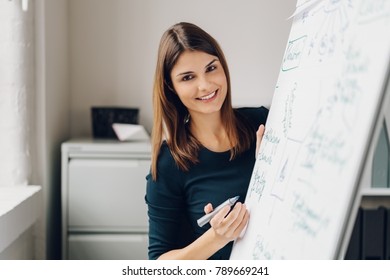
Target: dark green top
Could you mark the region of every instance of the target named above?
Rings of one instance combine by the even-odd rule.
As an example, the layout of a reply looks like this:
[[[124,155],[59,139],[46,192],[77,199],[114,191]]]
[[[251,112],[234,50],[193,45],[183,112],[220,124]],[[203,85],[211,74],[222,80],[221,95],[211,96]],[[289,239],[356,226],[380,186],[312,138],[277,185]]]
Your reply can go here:
[[[199,150],[199,163],[192,166],[188,172],[183,172],[177,166],[165,141],[162,145],[157,164],[157,180],[153,182],[151,174],[147,174],[147,187],[145,199],[148,206],[149,226],[149,259],[156,259],[162,254],[173,249],[182,248],[195,240],[210,228],[209,224],[202,227],[197,226],[197,220],[204,215],[204,206],[211,201],[214,208],[229,198],[239,195],[239,201],[244,202],[255,161],[255,149],[256,143],[254,140],[250,149],[230,161],[230,151],[222,152],[213,152],[204,147]],[[258,108],[244,108],[236,109],[245,116],[253,127],[253,134],[257,130],[260,124],[265,124],[268,113],[268,109],[262,107]],[[214,254],[210,259],[229,259],[233,242],[231,242]]]

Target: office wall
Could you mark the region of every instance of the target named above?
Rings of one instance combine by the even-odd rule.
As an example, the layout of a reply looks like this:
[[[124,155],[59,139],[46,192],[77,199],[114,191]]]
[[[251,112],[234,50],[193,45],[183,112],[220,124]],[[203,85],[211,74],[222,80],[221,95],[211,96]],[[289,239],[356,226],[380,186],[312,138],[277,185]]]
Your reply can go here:
[[[44,197],[41,215],[37,223],[28,229],[0,254],[0,259],[59,259],[61,255],[61,230],[60,169],[60,144],[70,137],[70,108],[68,53],[68,0],[36,0],[28,2],[29,12],[34,14],[32,28],[34,34],[28,43],[33,45],[32,49],[35,56],[29,67],[33,68],[34,74],[33,90],[29,99],[34,104],[30,104],[33,112],[29,114],[25,124],[29,128],[27,137],[31,147],[28,153],[31,158],[31,174],[28,179],[28,183],[42,186],[42,192]],[[18,137],[14,137],[16,142]]]
[[[33,173],[30,183],[42,186],[44,201],[42,215],[35,230],[37,241],[35,253],[37,259],[59,259],[61,255],[61,204],[60,193],[61,189],[60,178],[60,161],[61,152],[60,147],[61,143],[70,138],[70,101],[68,41],[68,0],[36,0],[36,24],[35,42],[36,46],[36,101],[35,124],[32,135],[36,138],[35,148],[31,151],[33,155]]]
[[[198,24],[218,40],[226,54],[230,67],[232,82],[233,104],[237,106],[270,105],[291,23],[287,18],[293,13],[296,0],[277,0],[273,1],[257,0],[238,1],[234,0],[200,0],[196,1],[180,0],[117,0],[113,1],[99,0],[69,0],[69,35],[71,114],[71,137],[91,136],[90,106],[127,106],[140,108],[140,121],[150,132],[152,124],[152,111],[151,100],[153,76],[159,39],[164,31],[173,24],[180,21],[188,21]]]

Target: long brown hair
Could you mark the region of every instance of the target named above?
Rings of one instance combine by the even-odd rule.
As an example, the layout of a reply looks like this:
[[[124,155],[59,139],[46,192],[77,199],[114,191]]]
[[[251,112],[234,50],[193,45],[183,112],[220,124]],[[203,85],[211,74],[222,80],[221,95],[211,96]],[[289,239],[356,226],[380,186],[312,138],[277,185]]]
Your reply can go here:
[[[201,146],[197,139],[190,134],[185,123],[185,119],[188,115],[188,111],[174,91],[170,75],[172,69],[176,63],[180,55],[186,50],[195,50],[204,52],[217,57],[222,65],[226,76],[228,89],[226,97],[221,109],[221,118],[232,146],[230,159],[232,159],[238,154],[248,149],[254,138],[254,134],[247,123],[232,109],[230,77],[226,60],[221,48],[215,39],[199,27],[190,23],[182,22],[174,25],[165,32],[161,39],[158,52],[158,57],[154,79],[153,98],[153,105],[154,113],[152,133],[152,157],[151,172],[153,180],[157,180],[157,162],[162,142],[164,138],[178,167],[184,171],[188,171],[191,164],[196,164],[198,161],[198,152]]]

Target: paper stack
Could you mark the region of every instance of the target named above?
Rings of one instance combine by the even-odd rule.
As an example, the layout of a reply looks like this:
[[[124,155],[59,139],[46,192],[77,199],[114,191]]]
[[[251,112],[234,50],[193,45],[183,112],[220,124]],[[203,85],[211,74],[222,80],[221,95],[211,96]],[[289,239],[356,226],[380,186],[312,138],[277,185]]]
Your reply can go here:
[[[144,127],[141,125],[129,124],[117,123],[113,123],[112,126],[115,133],[120,141],[140,141],[149,140],[149,135],[146,131]]]

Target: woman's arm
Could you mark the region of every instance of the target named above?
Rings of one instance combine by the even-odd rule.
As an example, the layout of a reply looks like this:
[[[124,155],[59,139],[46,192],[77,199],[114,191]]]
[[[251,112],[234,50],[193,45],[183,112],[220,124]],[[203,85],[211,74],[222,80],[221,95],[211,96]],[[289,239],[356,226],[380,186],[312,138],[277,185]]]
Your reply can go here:
[[[238,202],[229,214],[230,206],[226,206],[216,215],[213,218],[210,222],[211,228],[189,245],[181,249],[177,249],[169,251],[163,254],[158,258],[159,260],[176,259],[182,259],[203,260],[207,259],[231,241],[238,237],[247,223],[249,218],[249,213],[244,204]]]

